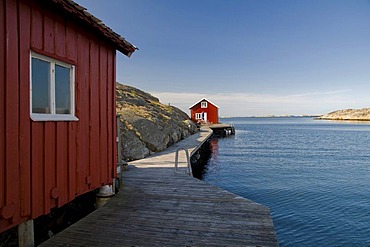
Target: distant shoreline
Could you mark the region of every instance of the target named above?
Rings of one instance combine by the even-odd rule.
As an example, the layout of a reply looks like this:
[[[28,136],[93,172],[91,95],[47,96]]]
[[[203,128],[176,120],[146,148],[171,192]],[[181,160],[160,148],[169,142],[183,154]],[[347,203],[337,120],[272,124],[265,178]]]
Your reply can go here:
[[[338,110],[321,116],[315,119],[322,120],[327,120],[346,121],[370,121],[370,108],[364,108],[362,109],[352,109]]]
[[[303,118],[308,117],[317,118],[322,116],[322,114],[318,114],[314,115],[276,115],[258,116],[221,116],[220,118],[224,119],[233,118]]]
[[[370,121],[370,119],[366,119],[354,118],[330,118],[318,117],[313,119],[318,120],[326,120],[341,121],[356,121],[365,122]]]

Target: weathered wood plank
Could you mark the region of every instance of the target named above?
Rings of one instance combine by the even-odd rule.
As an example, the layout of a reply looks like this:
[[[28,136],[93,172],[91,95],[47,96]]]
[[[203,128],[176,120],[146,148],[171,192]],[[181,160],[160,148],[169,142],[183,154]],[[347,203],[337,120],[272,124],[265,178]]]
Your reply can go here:
[[[21,217],[28,216],[31,214],[31,131],[31,125],[29,120],[30,108],[30,86],[29,79],[30,71],[29,60],[31,28],[30,26],[31,20],[31,14],[29,6],[20,2],[19,5],[19,27],[19,40],[24,41],[19,43],[19,79],[20,87],[19,85],[20,115],[19,136],[20,142],[19,151],[22,155],[20,157],[20,174],[19,179],[20,183],[21,209]]]
[[[99,68],[99,63],[100,59],[99,54],[99,46],[94,40],[90,40],[89,73],[91,79],[90,83],[89,94],[89,103],[90,107],[89,118],[89,132],[90,140],[89,147],[90,161],[88,167],[88,174],[91,178],[91,183],[89,183],[89,189],[96,188],[102,185],[98,183],[100,181],[101,167],[99,164],[101,154],[99,148],[100,139],[99,130],[99,121],[100,117],[99,106],[99,89],[99,70],[95,68]]]
[[[56,122],[44,122],[44,134],[45,132],[44,141],[45,146],[44,149],[44,158],[43,177],[42,181],[44,182],[43,186],[44,192],[44,214],[48,214],[50,212],[50,208],[56,207],[56,203],[55,199],[50,196],[53,188],[55,188],[56,176],[57,175],[55,169],[56,154],[54,146],[54,143],[56,139]]]
[[[173,151],[177,148],[173,148],[162,155],[135,162],[123,175],[123,189],[103,207],[43,244],[43,246],[63,245],[68,244],[75,246],[93,245],[98,246],[132,245],[147,246],[254,246],[277,246],[277,242],[273,222],[268,208],[252,201],[243,198],[224,190],[188,176],[174,173],[174,160]],[[195,146],[202,142],[194,138],[191,143]],[[193,148],[188,141],[181,145]],[[203,134],[203,138],[207,138],[207,136]]]
[[[44,213],[44,204],[42,200],[45,196],[44,193],[43,184],[44,158],[44,153],[42,148],[40,148],[44,146],[44,126],[42,122],[32,122],[31,125],[33,135],[31,142],[31,162],[33,165],[31,171],[31,176],[34,181],[32,184],[32,190],[31,195],[32,193],[31,207],[32,217],[35,218],[40,215]]]
[[[68,178],[68,169],[65,169],[65,167],[68,163],[67,158],[68,160],[68,145],[64,145],[68,142],[68,124],[58,122],[60,123],[56,123],[57,127],[56,128],[56,161],[55,165],[56,167],[55,172],[56,188],[58,192],[64,192],[62,193],[58,193],[57,197],[57,206],[59,207],[63,205],[68,202],[68,182],[67,184]]]
[[[69,122],[68,125],[68,177],[69,181],[68,186],[68,201],[72,200],[75,196],[77,189],[77,179],[76,174],[77,160],[76,155],[77,157],[77,137],[76,139],[77,133],[77,124],[74,122]]]
[[[5,187],[5,204],[2,213],[3,217],[16,221],[20,215],[20,207],[18,198],[20,194],[20,182],[14,179],[19,176],[19,157],[17,153],[19,146],[19,95],[12,92],[19,92],[19,75],[18,68],[19,60],[18,38],[17,26],[18,28],[17,8],[16,3],[12,1],[7,1],[5,4],[5,35],[4,39],[6,40],[5,59],[5,67],[5,118],[1,120],[5,122],[5,178],[2,182]],[[12,97],[8,97],[8,95],[15,95]],[[6,217],[4,217],[4,211],[8,213],[5,214]],[[8,72],[12,70],[12,74]],[[5,207],[8,210],[4,210]]]
[[[77,159],[76,168],[76,194],[81,194],[85,191],[87,191],[91,179],[88,173],[88,167],[90,163],[90,148],[89,113],[89,104],[82,103],[89,98],[89,81],[93,80],[89,72],[89,41],[85,35],[79,34],[77,35],[78,39],[74,41],[75,31],[73,28],[67,28],[67,37],[72,36],[69,40],[71,45],[76,44],[78,50],[70,49],[71,57],[76,52],[76,57],[78,60],[79,67],[76,71],[76,116],[80,119],[76,129],[76,147],[77,151],[76,155]],[[69,49],[67,46],[67,56],[69,53]],[[84,179],[77,179],[79,178],[86,178]],[[72,33],[69,36],[68,33]]]
[[[5,55],[6,39],[2,38],[0,41],[0,99],[0,118],[5,119],[6,110],[5,89],[5,82],[6,78],[5,73],[5,67],[6,59]],[[5,158],[5,149],[6,145],[5,140],[5,122],[0,120],[0,181],[5,181],[5,165],[6,167]],[[5,6],[3,1],[0,5],[0,33],[4,34],[6,29],[5,26],[6,19],[5,16]],[[2,208],[5,204],[5,194],[1,192],[0,197],[0,207]],[[0,191],[5,191],[5,185],[2,183],[0,183]],[[0,225],[1,228],[1,222]]]

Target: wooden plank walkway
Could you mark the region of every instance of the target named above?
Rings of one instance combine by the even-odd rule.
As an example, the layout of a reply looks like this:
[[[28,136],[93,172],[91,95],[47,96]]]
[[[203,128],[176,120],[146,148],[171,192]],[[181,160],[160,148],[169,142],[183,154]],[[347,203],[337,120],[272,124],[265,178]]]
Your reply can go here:
[[[130,163],[127,170],[123,174],[123,187],[120,192],[103,207],[94,212],[41,245],[42,246],[197,246],[278,246],[272,219],[268,208],[184,174],[174,174],[174,162],[176,149],[181,146],[193,152],[208,138],[211,132],[203,129],[200,133],[192,136],[162,152],[148,158]],[[180,160],[184,161],[185,155],[180,155]],[[182,168],[185,163],[181,162]]]
[[[214,134],[217,136],[226,137],[224,136],[231,135],[235,135],[235,129],[233,125],[229,124],[224,124],[220,123],[218,124],[212,124],[208,126],[208,127],[212,129]]]

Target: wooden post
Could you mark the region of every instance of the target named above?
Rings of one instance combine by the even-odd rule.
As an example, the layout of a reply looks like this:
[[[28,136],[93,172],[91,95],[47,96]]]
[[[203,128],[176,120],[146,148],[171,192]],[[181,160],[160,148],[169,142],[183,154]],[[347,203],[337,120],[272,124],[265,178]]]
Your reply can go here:
[[[117,115],[116,118],[116,128],[117,128],[116,132],[117,136],[116,137],[117,155],[117,165],[119,168],[119,172],[118,176],[119,180],[119,189],[121,189],[122,183],[122,154],[121,131],[121,127],[120,129],[121,124],[120,117],[122,115]]]
[[[29,220],[27,221],[22,223],[18,225],[18,241],[19,247],[33,247],[34,245],[34,227],[33,220]]]
[[[117,135],[116,139],[117,145],[117,165],[121,165],[122,161],[122,150],[121,137],[120,124],[121,126],[120,119],[120,115],[117,115],[116,119],[116,123],[117,131],[116,130]]]

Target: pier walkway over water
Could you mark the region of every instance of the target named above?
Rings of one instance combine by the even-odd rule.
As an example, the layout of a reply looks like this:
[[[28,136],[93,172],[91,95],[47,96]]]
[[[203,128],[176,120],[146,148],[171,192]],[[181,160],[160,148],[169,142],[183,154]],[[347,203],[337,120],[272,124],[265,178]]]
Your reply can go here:
[[[188,149],[190,153],[194,153],[211,134],[210,129],[202,129],[200,132],[172,146],[164,151],[150,157],[130,163],[127,170],[122,173],[123,185],[119,193],[104,206],[55,236],[41,246],[200,246],[278,246],[272,219],[268,208],[187,175],[182,173],[174,173],[175,152],[180,146]],[[180,167],[183,167],[186,159],[183,151],[180,152]]]

